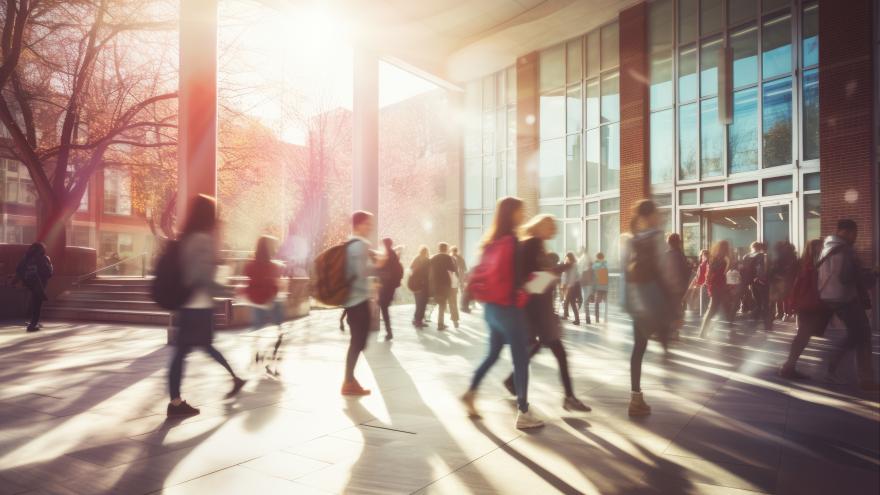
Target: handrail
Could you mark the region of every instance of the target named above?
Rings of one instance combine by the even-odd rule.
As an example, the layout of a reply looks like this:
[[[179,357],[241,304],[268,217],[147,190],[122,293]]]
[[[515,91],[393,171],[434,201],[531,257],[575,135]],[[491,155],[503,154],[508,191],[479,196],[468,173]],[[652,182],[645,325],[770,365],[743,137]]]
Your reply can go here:
[[[145,277],[145,260],[148,253],[144,252],[137,255],[126,258],[110,265],[107,265],[90,273],[79,276],[73,285],[78,285],[83,282],[92,278],[103,272],[135,259],[141,258],[141,276]]]

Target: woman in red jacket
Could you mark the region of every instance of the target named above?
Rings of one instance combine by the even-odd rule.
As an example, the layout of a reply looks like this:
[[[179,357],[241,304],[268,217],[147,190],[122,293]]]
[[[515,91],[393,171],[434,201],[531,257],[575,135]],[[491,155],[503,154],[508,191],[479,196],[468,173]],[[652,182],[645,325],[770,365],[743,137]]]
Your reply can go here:
[[[728,241],[722,240],[713,245],[710,252],[705,280],[710,300],[708,309],[701,324],[700,337],[705,339],[712,319],[720,309],[722,315],[729,323],[731,319],[730,310],[730,292],[727,285],[726,274],[729,265],[730,245]],[[731,335],[734,330],[731,325]]]

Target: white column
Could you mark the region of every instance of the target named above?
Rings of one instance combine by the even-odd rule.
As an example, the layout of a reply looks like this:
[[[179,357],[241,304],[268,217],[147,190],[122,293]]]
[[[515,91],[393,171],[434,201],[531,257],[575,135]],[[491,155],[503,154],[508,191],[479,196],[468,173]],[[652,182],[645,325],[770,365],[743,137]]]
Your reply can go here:
[[[179,96],[178,195],[177,199],[178,225],[183,223],[190,201],[198,194],[216,195],[217,88],[217,58],[218,0],[180,0]]]
[[[352,203],[354,209],[368,211],[374,214],[378,226],[378,72],[378,59],[376,54],[357,47],[354,52],[353,69],[353,178]],[[372,241],[375,245],[377,236],[374,232]]]

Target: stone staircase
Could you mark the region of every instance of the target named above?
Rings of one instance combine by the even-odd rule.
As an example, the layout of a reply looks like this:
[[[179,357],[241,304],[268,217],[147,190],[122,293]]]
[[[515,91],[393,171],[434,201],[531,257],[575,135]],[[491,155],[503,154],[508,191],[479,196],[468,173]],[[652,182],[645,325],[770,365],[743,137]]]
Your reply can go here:
[[[125,323],[129,324],[162,325],[166,326],[170,324],[171,316],[169,312],[159,307],[150,297],[151,277],[114,276],[98,276],[73,287],[44,306],[43,315],[46,319]],[[226,327],[229,320],[229,301],[218,301],[215,310],[215,322],[218,327]]]

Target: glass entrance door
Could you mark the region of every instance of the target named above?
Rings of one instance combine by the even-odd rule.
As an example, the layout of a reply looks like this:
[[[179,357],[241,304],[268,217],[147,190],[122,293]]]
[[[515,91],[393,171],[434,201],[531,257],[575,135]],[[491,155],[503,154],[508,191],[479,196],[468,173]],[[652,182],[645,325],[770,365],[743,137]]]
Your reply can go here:
[[[727,240],[731,245],[731,252],[733,260],[739,260],[750,251],[750,244],[758,239],[758,212],[756,207],[735,209],[706,211],[703,214],[704,228],[706,233],[707,247],[721,240]]]
[[[791,242],[790,203],[784,203],[775,205],[762,206],[761,209],[763,241],[767,247],[768,253],[772,256],[775,251],[774,246],[779,242]]]

